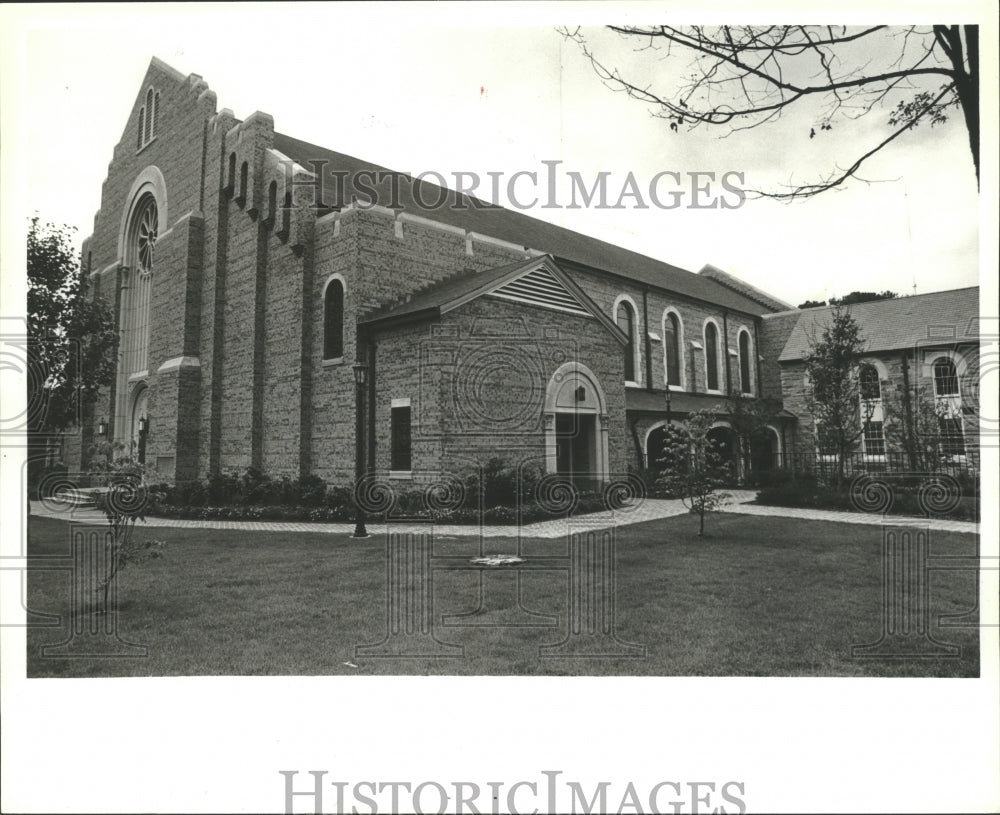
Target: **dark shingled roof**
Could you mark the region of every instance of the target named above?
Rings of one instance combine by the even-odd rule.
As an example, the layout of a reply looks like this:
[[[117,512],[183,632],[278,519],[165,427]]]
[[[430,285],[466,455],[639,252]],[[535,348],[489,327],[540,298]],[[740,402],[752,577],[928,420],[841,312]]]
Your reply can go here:
[[[847,307],[859,325],[868,352],[913,348],[919,342],[927,343],[931,337],[940,337],[944,341],[977,341],[977,337],[968,333],[973,322],[977,320],[979,312],[978,286],[960,289],[854,304]],[[829,323],[832,307],[803,310],[779,357],[779,362],[803,359],[808,351],[810,338],[819,335]],[[772,320],[779,315],[767,317]]]
[[[398,182],[398,201],[393,201],[389,177],[385,177],[381,183],[370,183],[379,196],[375,202],[383,206],[398,204],[396,209],[553,255],[557,260],[562,259],[623,276],[639,283],[659,287],[681,295],[752,315],[760,315],[774,310],[711,279],[585,235],[528,216],[520,212],[485,203],[464,195],[459,198],[455,193],[426,182],[413,179]],[[275,132],[274,148],[309,170],[313,169],[312,160],[328,162],[323,166],[325,203],[333,207],[347,206],[353,198],[370,201],[372,192],[354,186],[354,175],[360,171],[391,172],[386,168]],[[425,204],[434,204],[443,198],[447,203],[440,207],[421,206],[413,194],[413,186],[420,186],[419,196]],[[332,171],[347,172],[344,189],[337,189]]]

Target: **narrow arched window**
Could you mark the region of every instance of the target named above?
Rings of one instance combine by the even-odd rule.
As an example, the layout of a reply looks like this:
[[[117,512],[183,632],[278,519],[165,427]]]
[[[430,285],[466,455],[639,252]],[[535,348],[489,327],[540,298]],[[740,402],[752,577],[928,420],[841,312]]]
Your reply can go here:
[[[145,120],[145,125],[143,133],[143,142],[145,143],[149,141],[151,136],[150,130],[153,116],[152,112],[153,102],[153,93],[152,89],[148,89],[146,97],[146,105],[145,105],[147,113]]]
[[[344,287],[342,281],[337,278],[332,278],[326,287],[324,298],[324,360],[336,359],[343,356],[344,295]]]
[[[862,401],[873,401],[881,399],[881,393],[879,375],[877,370],[873,365],[867,364],[862,364],[859,370],[859,377],[860,393]]]
[[[290,223],[292,203],[292,197],[290,192],[286,192],[283,200],[282,213],[281,228],[278,234],[279,238],[283,241],[287,241],[290,234]]]
[[[246,200],[248,179],[248,163],[245,161],[241,164],[240,173],[239,187],[236,200],[239,206],[243,206]]]
[[[666,359],[667,385],[679,386],[681,381],[680,376],[681,369],[680,356],[680,328],[678,316],[673,313],[668,313],[664,325],[664,343]]]
[[[272,227],[275,221],[277,204],[276,203],[277,185],[276,181],[271,180],[268,191],[268,207],[265,224]]]
[[[160,93],[156,92],[153,97],[152,116],[151,136],[157,135],[158,129],[158,123],[159,101]]]
[[[747,394],[752,393],[751,368],[750,337],[748,331],[741,331],[739,337],[739,355],[741,392]]]
[[[228,160],[228,170],[225,188],[228,193],[232,194],[235,188],[236,172],[236,153],[231,153]]]
[[[957,369],[953,361],[946,357],[941,357],[936,360],[933,367],[934,377],[934,387],[936,396],[957,396],[959,393]]]
[[[625,381],[636,382],[636,369],[635,354],[636,348],[635,325],[635,313],[630,303],[622,302],[618,305],[616,319],[618,326],[626,336],[628,340],[624,351],[625,373]]]
[[[862,432],[862,450],[866,456],[885,456],[884,416],[881,400],[881,388],[879,372],[874,365],[863,363],[858,371]]]
[[[143,140],[145,117],[145,108],[141,107],[139,113],[137,139],[137,150],[143,146]]]
[[[708,322],[705,328],[706,385],[708,390],[719,390],[718,330],[714,323]]]

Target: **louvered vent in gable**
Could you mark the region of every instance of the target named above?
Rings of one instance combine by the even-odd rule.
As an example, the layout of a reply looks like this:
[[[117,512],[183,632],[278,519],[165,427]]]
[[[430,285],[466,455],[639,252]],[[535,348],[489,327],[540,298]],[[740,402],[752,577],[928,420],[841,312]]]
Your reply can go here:
[[[591,316],[589,312],[565,286],[547,269],[543,267],[537,269],[510,282],[491,292],[489,296],[586,316]]]

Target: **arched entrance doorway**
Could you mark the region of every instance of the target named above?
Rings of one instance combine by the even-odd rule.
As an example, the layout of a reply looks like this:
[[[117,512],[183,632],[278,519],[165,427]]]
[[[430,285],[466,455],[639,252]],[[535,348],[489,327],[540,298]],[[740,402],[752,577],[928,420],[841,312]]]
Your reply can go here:
[[[780,442],[776,431],[769,426],[761,433],[754,437],[751,443],[751,469],[755,472],[766,472],[780,466]]]
[[[668,465],[682,463],[673,461],[672,452],[668,444],[669,433],[667,424],[665,422],[651,428],[646,435],[645,448],[645,466],[647,470],[658,473],[663,471]],[[676,436],[678,430],[675,424],[672,428]]]
[[[605,395],[592,371],[582,364],[571,362],[563,365],[554,373],[547,388],[545,408],[546,468],[548,472],[566,476],[581,490],[595,489],[608,478],[608,433]]]
[[[133,398],[129,425],[130,457],[144,465],[146,458],[146,448],[149,428],[148,411],[148,387],[144,384],[140,384],[136,389]]]
[[[725,468],[731,482],[736,480],[737,448],[735,436],[731,428],[727,425],[717,424],[708,431],[707,438],[712,445],[711,452],[718,466]]]

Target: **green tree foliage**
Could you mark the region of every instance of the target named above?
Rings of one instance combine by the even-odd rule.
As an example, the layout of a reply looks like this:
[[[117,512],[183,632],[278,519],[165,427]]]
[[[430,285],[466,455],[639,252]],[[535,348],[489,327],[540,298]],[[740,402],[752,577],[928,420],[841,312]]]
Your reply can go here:
[[[829,305],[849,305],[866,302],[889,299],[894,299],[898,297],[898,293],[887,290],[880,292],[869,292],[855,291],[848,294],[841,298],[832,297],[829,301]],[[798,306],[799,309],[806,309],[826,306],[828,301],[807,300]]]
[[[656,483],[657,488],[676,498],[680,498],[689,510],[699,515],[699,536],[704,536],[705,515],[715,510],[729,499],[730,494],[718,491],[726,484],[727,469],[721,449],[722,445],[710,439],[708,434],[715,419],[714,415],[706,411],[699,411],[689,415],[687,420],[668,426],[664,440],[664,456],[657,462],[662,468],[661,474]]]
[[[858,376],[859,358],[865,348],[865,342],[861,335],[860,328],[848,309],[837,305],[831,310],[829,324],[823,329],[819,338],[811,337],[809,350],[804,359],[810,387],[807,393],[807,402],[817,426],[819,446],[822,452],[835,456],[838,489],[843,482],[845,459],[861,435],[863,423],[860,413],[860,397]]]
[[[886,440],[893,448],[905,451],[911,468],[915,471],[929,473],[937,471],[949,456],[948,445],[942,435],[942,422],[949,417],[948,408],[936,399],[932,389],[923,385],[911,385],[908,390],[903,387],[884,389],[882,395],[884,421],[883,426]]]
[[[766,442],[770,433],[767,426],[774,421],[781,408],[779,401],[763,398],[753,398],[735,389],[729,398],[729,422],[736,438],[740,465],[739,472],[741,483],[746,483],[750,477],[753,446]]]
[[[869,292],[855,291],[850,293],[842,298],[830,298],[830,305],[840,305],[845,306],[859,303],[890,299],[894,299],[898,297],[898,293],[887,290],[880,292]]]
[[[88,284],[71,244],[73,231],[70,227],[42,224],[36,215],[31,221],[27,239],[27,277],[28,357],[31,370],[28,378],[29,434],[52,436],[61,433],[74,424],[93,403],[102,387],[108,386],[114,377],[118,339],[113,311],[102,299],[88,297]]]

